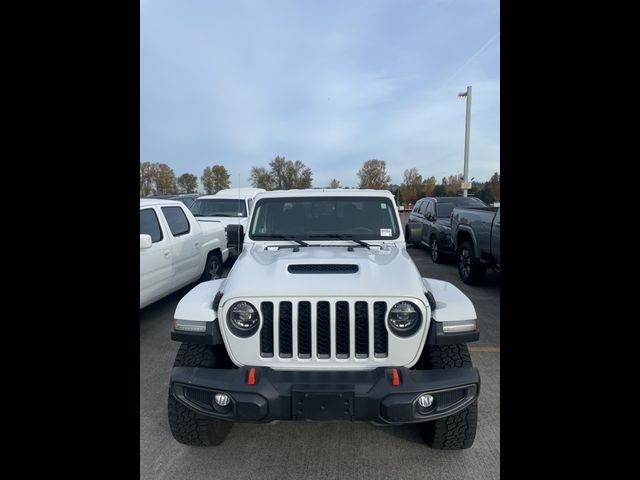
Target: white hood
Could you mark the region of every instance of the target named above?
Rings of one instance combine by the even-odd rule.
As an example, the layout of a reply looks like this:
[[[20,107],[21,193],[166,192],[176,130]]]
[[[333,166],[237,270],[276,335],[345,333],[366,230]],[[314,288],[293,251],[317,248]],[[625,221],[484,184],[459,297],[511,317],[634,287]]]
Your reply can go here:
[[[265,296],[269,297],[288,296],[372,296],[376,292],[385,297],[407,297],[424,298],[424,288],[419,271],[404,248],[394,244],[385,244],[381,251],[355,246],[352,251],[348,251],[348,245],[300,247],[298,251],[288,248],[275,251],[266,251],[264,245],[257,245],[248,243],[229,274],[224,287],[225,298],[249,296]],[[337,264],[358,265],[358,273],[313,273],[297,274],[288,272],[288,266],[298,264]]]

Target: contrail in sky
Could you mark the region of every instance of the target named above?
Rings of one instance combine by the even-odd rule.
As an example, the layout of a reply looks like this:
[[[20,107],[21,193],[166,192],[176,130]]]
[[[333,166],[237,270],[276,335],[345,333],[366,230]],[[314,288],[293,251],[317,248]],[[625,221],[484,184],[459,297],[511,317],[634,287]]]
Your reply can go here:
[[[470,57],[467,60],[457,71],[446,80],[447,83],[453,78],[459,74],[468,64],[485,50],[493,41],[499,37],[500,33],[499,31],[491,37],[481,48]]]

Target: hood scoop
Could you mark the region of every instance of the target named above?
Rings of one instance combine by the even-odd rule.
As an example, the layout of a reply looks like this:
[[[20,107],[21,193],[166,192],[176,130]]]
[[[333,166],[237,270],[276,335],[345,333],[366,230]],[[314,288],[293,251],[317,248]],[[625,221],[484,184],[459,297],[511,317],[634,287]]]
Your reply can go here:
[[[293,264],[288,266],[288,272],[294,274],[350,274],[357,273],[359,269],[358,265],[354,264]]]

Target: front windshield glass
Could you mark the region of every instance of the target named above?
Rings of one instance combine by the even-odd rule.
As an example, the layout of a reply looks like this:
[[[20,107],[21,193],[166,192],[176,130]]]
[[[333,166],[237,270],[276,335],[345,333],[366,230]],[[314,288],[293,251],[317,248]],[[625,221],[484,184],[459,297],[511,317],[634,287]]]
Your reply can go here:
[[[255,205],[249,232],[249,238],[259,240],[273,240],[283,236],[306,240],[335,240],[337,235],[349,239],[353,238],[362,240],[371,239],[383,240],[399,238],[399,230],[394,205],[390,199],[382,197],[290,197],[286,198],[268,198],[260,200]]]
[[[195,217],[247,217],[245,201],[241,199],[197,199],[191,207],[191,211]]]

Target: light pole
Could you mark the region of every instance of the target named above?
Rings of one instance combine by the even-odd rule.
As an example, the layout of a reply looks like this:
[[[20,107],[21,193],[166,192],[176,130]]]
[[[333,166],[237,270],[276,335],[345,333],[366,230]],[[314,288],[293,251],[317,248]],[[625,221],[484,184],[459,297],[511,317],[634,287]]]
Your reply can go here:
[[[464,172],[463,195],[465,197],[467,197],[468,189],[470,187],[468,184],[468,160],[469,152],[470,130],[471,99],[472,95],[472,87],[468,85],[466,92],[460,93],[459,92],[458,97],[466,97],[466,116],[465,139],[464,166]]]

